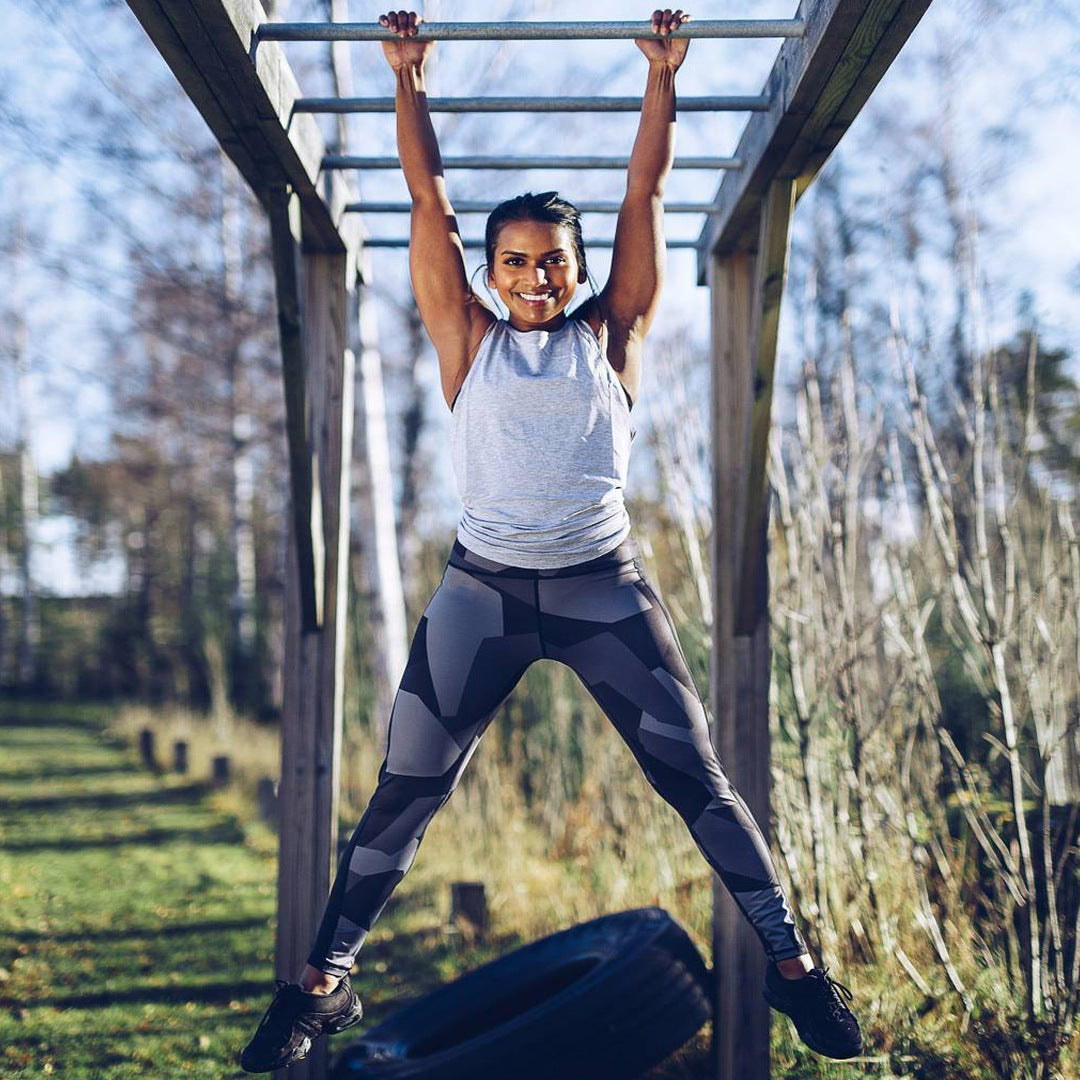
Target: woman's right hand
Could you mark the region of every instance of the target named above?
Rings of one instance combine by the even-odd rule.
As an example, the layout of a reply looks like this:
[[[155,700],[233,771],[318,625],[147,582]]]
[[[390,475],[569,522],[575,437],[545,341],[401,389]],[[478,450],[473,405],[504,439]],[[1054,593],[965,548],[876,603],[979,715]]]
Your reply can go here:
[[[435,43],[433,40],[417,41],[408,39],[414,38],[423,19],[414,12],[401,10],[397,12],[391,11],[379,17],[378,21],[380,25],[389,29],[398,36],[395,41],[382,40],[383,50],[392,69],[396,72],[406,65],[422,65]]]

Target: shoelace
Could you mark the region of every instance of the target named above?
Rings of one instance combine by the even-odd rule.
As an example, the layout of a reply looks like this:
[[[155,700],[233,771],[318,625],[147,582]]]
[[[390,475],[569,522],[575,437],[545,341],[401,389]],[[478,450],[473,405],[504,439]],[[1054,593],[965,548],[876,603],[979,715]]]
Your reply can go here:
[[[854,996],[850,989],[843,984],[828,975],[830,968],[826,967],[823,971],[821,976],[823,984],[834,991],[829,997],[829,1011],[832,1016],[839,1019],[844,1017],[845,1012],[849,1011],[840,999],[839,995],[835,991],[840,990],[848,1001],[853,1001]]]

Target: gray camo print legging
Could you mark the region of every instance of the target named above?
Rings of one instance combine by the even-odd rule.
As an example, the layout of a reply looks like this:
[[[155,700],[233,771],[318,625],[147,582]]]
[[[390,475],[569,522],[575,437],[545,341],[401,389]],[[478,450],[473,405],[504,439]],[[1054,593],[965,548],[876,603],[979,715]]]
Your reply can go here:
[[[779,961],[807,951],[779,882],[767,845],[748,807],[727,777],[710,738],[709,723],[666,608],[643,574],[638,550],[632,535],[613,551],[590,561],[558,569],[524,569],[483,558],[455,541],[442,579],[419,621],[391,713],[387,751],[372,798],[342,855],[309,963],[333,976],[348,974],[367,935],[392,892],[411,865],[428,824],[455,789],[490,720],[532,663],[546,657],[573,668],[636,757],[650,783],[680,814],[709,865],[717,872],[759,937],[768,959]]]

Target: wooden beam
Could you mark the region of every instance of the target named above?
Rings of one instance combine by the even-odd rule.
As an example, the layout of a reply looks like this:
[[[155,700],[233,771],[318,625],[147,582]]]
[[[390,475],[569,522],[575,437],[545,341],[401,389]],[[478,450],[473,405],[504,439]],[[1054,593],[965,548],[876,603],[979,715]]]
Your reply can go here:
[[[699,285],[707,282],[711,256],[755,245],[761,201],[774,178],[798,178],[798,192],[805,190],[862,107],[928,7],[931,0],[803,0],[798,15],[806,20],[805,36],[786,40],[763,90],[772,103],[770,110],[752,115],[733,156],[744,163],[740,170],[726,174],[715,197],[716,211],[702,229],[698,269]]]
[[[794,206],[795,184],[790,180],[777,180],[769,187],[756,252],[739,250],[711,259],[712,351],[711,409],[713,502],[712,572],[714,613],[711,682],[716,747],[730,778],[751,809],[767,839],[770,814],[770,774],[769,693],[771,660],[768,603],[766,464],[779,315],[787,261],[789,225]],[[746,991],[763,983],[766,962],[760,942],[718,877],[714,881],[713,949],[716,992],[714,1059],[720,1080],[768,1080],[770,1011],[759,994]]]
[[[326,903],[336,854],[341,742],[349,519],[348,500],[352,438],[353,355],[345,346],[347,259],[343,253],[304,256],[305,323],[304,336],[308,398],[310,402],[316,490],[321,490],[326,567],[322,626],[308,631],[301,625],[298,575],[290,574],[287,581],[285,702],[282,726],[276,976],[294,982],[304,965]],[[319,1080],[326,1075],[327,1041],[319,1039],[307,1059],[275,1074],[283,1080]]]
[[[323,181],[319,173],[326,148],[316,121],[310,114],[293,114],[293,105],[302,95],[280,45],[266,41],[253,50],[255,30],[268,19],[258,0],[129,0],[129,6],[222,146],[261,201],[268,184],[288,182],[298,194],[302,208],[305,250],[335,252],[354,249],[361,235],[359,223],[343,211],[350,200],[343,182],[330,174]]]
[[[304,632],[316,631],[322,624],[325,551],[320,491],[316,483],[317,461],[311,439],[312,430],[305,360],[304,282],[300,248],[299,200],[282,185],[273,185],[268,190],[267,208],[271,229],[272,257],[275,279],[286,415],[294,560],[290,560],[289,573],[297,578],[300,626]]]
[[[738,508],[745,503],[745,465],[753,403],[751,373],[755,366],[754,327],[756,256],[748,251],[735,251],[723,258],[713,257],[709,280],[712,303],[712,340],[711,397],[713,534],[711,539],[713,620],[710,682],[715,745],[729,777],[746,801],[766,836],[769,817],[768,736],[768,619],[766,614],[751,637],[735,635],[735,605],[744,526]],[[758,991],[764,977],[765,959],[760,942],[718,877],[714,877],[713,968],[716,977],[713,1039],[714,1075],[721,1080],[767,1080],[769,1073],[769,1009]]]
[[[767,603],[768,591],[761,588],[762,563],[766,559],[768,506],[767,459],[781,303],[788,263],[790,223],[795,201],[795,182],[778,178],[770,185],[761,211],[759,243],[755,269],[752,307],[754,327],[751,337],[752,356],[755,362],[745,391],[751,400],[750,416],[746,426],[747,441],[743,450],[739,501],[734,520],[741,523],[741,541],[736,552],[736,577],[739,587],[736,603],[734,632],[736,636],[752,635],[762,614],[762,605]]]

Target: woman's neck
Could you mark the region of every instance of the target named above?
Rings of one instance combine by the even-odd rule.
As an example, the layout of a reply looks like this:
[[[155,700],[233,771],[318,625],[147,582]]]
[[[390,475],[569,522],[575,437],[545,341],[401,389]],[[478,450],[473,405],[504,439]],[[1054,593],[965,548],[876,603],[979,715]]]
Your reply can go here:
[[[544,324],[532,324],[525,326],[516,326],[512,317],[507,320],[509,326],[514,329],[520,332],[541,331],[556,331],[562,328],[568,320],[567,314],[563,310],[555,317]]]

